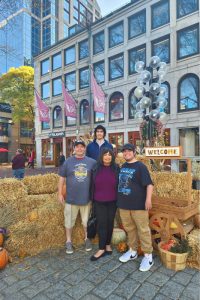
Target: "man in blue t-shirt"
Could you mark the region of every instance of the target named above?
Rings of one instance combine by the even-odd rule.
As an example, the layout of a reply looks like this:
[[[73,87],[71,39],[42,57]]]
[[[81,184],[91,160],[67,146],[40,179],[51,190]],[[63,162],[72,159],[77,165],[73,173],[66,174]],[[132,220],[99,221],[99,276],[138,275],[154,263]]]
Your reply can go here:
[[[149,219],[148,212],[152,207],[151,200],[153,189],[153,184],[147,167],[141,162],[136,160],[136,150],[134,145],[130,144],[125,144],[122,149],[123,156],[126,161],[121,167],[119,177],[118,191],[117,206],[119,207],[120,215],[124,228],[128,235],[129,250],[118,259],[122,262],[126,262],[137,258],[138,239],[140,240],[142,249],[145,253],[139,269],[141,271],[147,271],[153,266],[152,251],[153,251],[151,238],[151,234],[149,226]]]
[[[98,160],[100,152],[103,148],[107,148],[113,150],[113,148],[111,144],[105,139],[106,134],[106,130],[104,126],[100,125],[99,125],[95,128],[94,133],[94,138],[93,142],[89,143],[86,150],[86,156],[87,156],[96,160]]]

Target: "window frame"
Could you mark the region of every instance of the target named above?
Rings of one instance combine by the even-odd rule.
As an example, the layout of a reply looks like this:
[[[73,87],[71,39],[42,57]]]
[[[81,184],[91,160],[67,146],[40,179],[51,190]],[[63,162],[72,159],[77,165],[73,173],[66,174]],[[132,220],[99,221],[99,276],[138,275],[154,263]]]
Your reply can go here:
[[[134,71],[136,72],[131,72],[130,69],[130,52],[134,50],[140,50],[144,49],[145,51],[145,66],[146,64],[146,43],[141,45],[140,45],[136,47],[132,48],[128,50],[128,74],[129,76],[132,75],[136,74],[138,72]]]
[[[113,92],[110,97],[109,100],[109,122],[113,122],[122,121],[124,120],[124,96],[121,92],[117,91],[115,92]],[[115,120],[114,121],[111,117],[111,100],[112,96],[116,93],[118,93],[122,95],[123,97],[123,117]]]
[[[78,59],[81,60],[88,58],[90,54],[89,51],[89,40],[87,39],[85,39],[81,41],[78,43]],[[87,42],[88,48],[88,55],[81,58],[80,55],[81,51],[80,53],[81,45],[85,43]]]
[[[185,27],[181,29],[176,32],[177,44],[177,60],[181,60],[195,55],[198,55],[200,51],[200,45],[199,47],[200,40],[199,33],[200,35],[199,24],[200,23],[197,23],[190,26],[186,27]],[[179,55],[180,49],[179,44],[180,46],[180,33],[183,32],[188,29],[192,29],[195,28],[197,29],[197,46],[198,48],[196,53],[191,54],[181,57]]]
[[[52,119],[53,123],[52,121],[53,127],[53,129],[58,128],[62,128],[63,127],[63,123],[61,126],[55,126],[54,117],[54,112],[57,107],[60,107],[61,108],[62,116],[62,124],[63,122],[63,110],[61,106],[60,105],[56,105],[53,109],[52,113],[52,117],[53,121]]]
[[[131,116],[130,111],[130,103],[132,92],[134,95],[134,92],[137,87],[138,86],[136,86],[132,88],[129,93],[128,98],[128,119],[131,120],[135,120],[135,116]],[[136,97],[135,98],[137,99],[137,103],[136,104],[141,100]]]
[[[50,59],[48,58],[45,59],[40,62],[40,75],[43,76],[44,76],[50,73]],[[49,61],[49,69],[46,73],[42,73],[42,64],[48,61]]]
[[[124,21],[122,21],[124,20],[120,21],[112,25],[108,28],[108,48],[110,49],[118,46],[124,44]],[[121,25],[122,25],[123,25],[123,41],[119,43],[112,46],[110,46],[110,40],[111,30],[116,27]]]
[[[157,55],[153,53],[154,45],[154,44],[164,41],[168,40],[169,48],[169,61],[165,63],[170,64],[171,60],[171,56],[170,41],[170,34],[166,34],[168,35],[163,36],[151,41],[151,54],[152,56]]]
[[[176,18],[179,19],[180,19],[193,13],[198,12],[199,8],[199,1],[197,0],[197,9],[189,13],[182,15],[184,16],[179,16],[179,13],[178,6],[181,0],[176,0]]]
[[[50,90],[50,80],[46,81],[41,83],[41,97],[43,101],[44,99],[44,101],[50,98],[51,93]],[[46,84],[48,83],[49,85],[49,96],[44,98],[43,93],[43,88],[42,87]]]
[[[65,49],[64,50],[64,65],[67,66],[74,64],[75,64],[76,60],[76,47],[77,46],[73,45]],[[67,63],[66,62],[66,54],[67,50],[71,50],[69,49],[74,49],[75,57],[74,61]]]
[[[141,35],[146,33],[146,10],[145,8],[140,11],[134,14],[129,17],[128,18],[128,40],[130,40],[139,37],[137,36],[141,36]],[[136,35],[132,37],[130,35],[130,26],[131,18],[132,20],[135,16],[136,18],[140,15],[144,13],[145,15],[145,31]]]
[[[94,75],[98,84],[102,84],[105,83],[105,61],[103,58],[103,60],[93,63],[93,67]],[[98,81],[96,77],[95,71],[95,67],[100,64],[104,64],[104,80],[102,81]]]
[[[101,31],[93,35],[93,55],[95,55],[101,53],[105,51],[105,34],[104,30]],[[101,35],[102,33],[104,37],[103,50],[96,52],[94,51],[95,47],[94,48],[95,41],[94,40],[97,36]]]
[[[71,72],[64,74],[64,78],[65,86],[66,86],[68,91],[71,92],[76,91],[76,71],[71,71]],[[71,74],[75,74],[75,89],[71,90],[69,90],[67,86],[66,79],[67,75],[73,75]]]
[[[52,61],[51,59],[52,63],[52,72],[62,68],[62,52],[61,51],[53,55],[52,56]],[[57,56],[60,55],[61,59],[61,66],[54,69],[53,66],[53,61],[56,56]]]
[[[81,90],[85,89],[89,87],[89,82],[90,78],[88,81],[88,85],[84,87],[81,87],[81,79],[80,81],[81,75],[81,71],[88,70],[89,73],[90,71],[88,66],[85,67],[81,68],[77,71],[79,71],[79,90]],[[90,74],[89,75],[90,77]]]
[[[155,3],[156,4],[151,5],[151,30],[154,30],[166,25],[170,23],[170,1],[168,0],[162,0]],[[164,24],[160,25],[156,27],[153,27],[153,9],[157,7],[163,5],[161,4],[166,4],[164,3],[168,3],[168,22]]]
[[[52,97],[56,97],[62,95],[62,77],[60,76],[57,77],[52,79]],[[60,78],[61,84],[61,93],[55,95],[54,92],[54,83],[57,79],[58,81]]]
[[[109,71],[108,69],[109,73],[109,81],[117,80],[121,78],[124,78],[124,52],[120,52],[122,53],[115,55],[108,58],[109,59],[108,64],[108,65]],[[123,75],[115,78],[111,78],[110,66],[110,62],[111,60],[116,58],[121,56],[122,56],[123,56]]]
[[[79,121],[80,125],[86,125],[90,124],[90,104],[89,100],[85,99],[83,99],[80,101],[79,112]],[[85,101],[86,102],[87,100],[89,107],[89,119],[87,123],[83,123],[81,119],[81,108],[83,104],[81,104]]]

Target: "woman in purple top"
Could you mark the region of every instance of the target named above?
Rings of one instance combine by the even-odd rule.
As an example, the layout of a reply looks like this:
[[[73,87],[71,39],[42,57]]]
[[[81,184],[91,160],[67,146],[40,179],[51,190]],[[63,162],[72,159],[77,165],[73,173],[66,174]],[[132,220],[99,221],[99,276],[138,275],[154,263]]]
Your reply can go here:
[[[91,189],[91,195],[94,202],[95,210],[97,221],[97,230],[99,237],[99,250],[91,257],[91,261],[95,261],[106,254],[112,254],[112,249],[110,244],[113,230],[115,213],[116,213],[116,207],[117,189],[119,169],[115,162],[115,157],[112,149],[105,148],[101,151],[99,159],[95,167],[92,172]]]

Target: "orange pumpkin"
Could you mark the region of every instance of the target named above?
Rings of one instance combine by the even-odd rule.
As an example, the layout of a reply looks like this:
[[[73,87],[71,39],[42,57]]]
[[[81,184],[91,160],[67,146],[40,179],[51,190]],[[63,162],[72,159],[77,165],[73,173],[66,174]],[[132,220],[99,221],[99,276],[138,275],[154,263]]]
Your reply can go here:
[[[4,269],[6,266],[8,262],[8,251],[7,253],[6,249],[2,248],[0,248],[0,269]]]
[[[2,246],[4,241],[4,238],[3,233],[0,233],[0,246]]]
[[[126,242],[120,242],[117,246],[117,250],[121,253],[126,252],[128,248],[128,246]]]

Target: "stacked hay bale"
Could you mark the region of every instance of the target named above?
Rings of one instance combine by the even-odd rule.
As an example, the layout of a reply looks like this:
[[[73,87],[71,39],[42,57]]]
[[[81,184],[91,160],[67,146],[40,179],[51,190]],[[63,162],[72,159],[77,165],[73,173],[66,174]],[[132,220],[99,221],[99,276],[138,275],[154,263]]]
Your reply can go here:
[[[196,268],[200,269],[200,229],[194,229],[188,236],[188,240],[190,245],[192,249],[191,256],[190,254],[187,261],[187,265],[193,268],[193,267]]]

